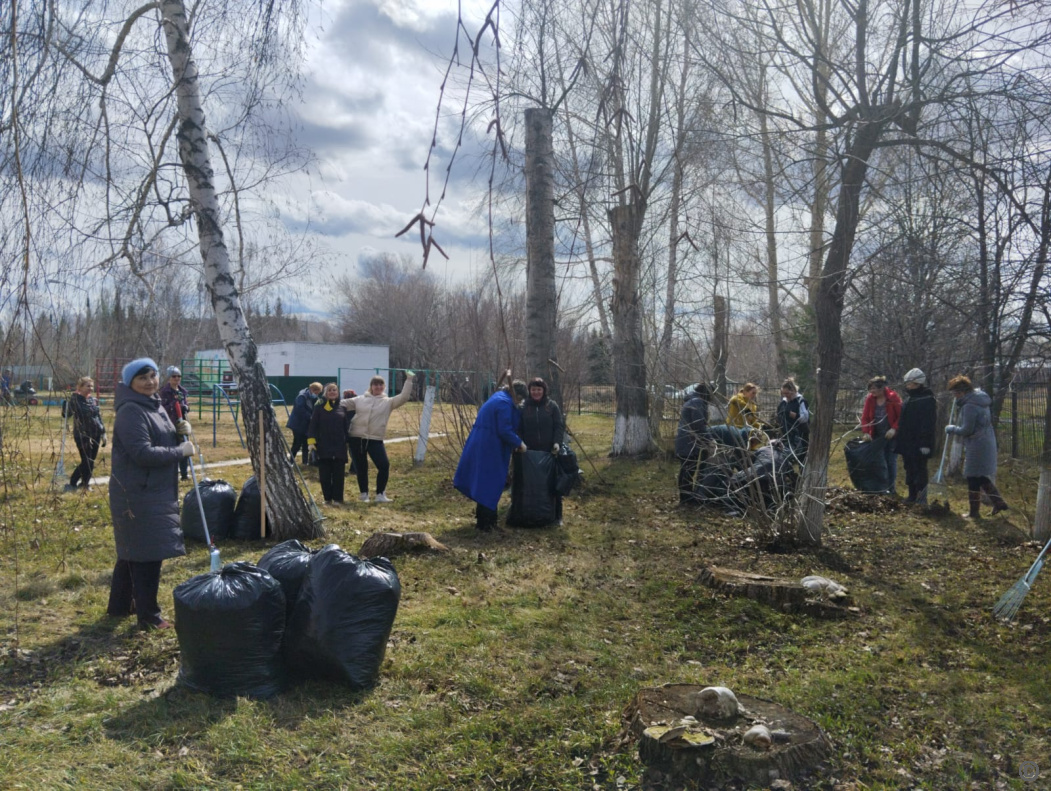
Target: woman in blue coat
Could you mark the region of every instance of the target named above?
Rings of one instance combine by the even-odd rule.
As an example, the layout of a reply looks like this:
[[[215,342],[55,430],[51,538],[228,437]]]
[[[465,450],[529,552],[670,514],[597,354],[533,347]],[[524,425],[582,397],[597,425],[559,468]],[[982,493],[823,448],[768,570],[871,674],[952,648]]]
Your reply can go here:
[[[135,613],[142,629],[169,628],[170,624],[162,617],[157,598],[162,560],[185,554],[179,514],[178,487],[178,461],[194,454],[192,442],[181,441],[157,394],[159,386],[157,364],[150,358],[141,358],[124,366],[121,382],[116,385],[109,500],[118,560],[113,571],[108,609],[109,616],[122,617]]]
[[[476,528],[482,532],[490,532],[497,522],[497,506],[505,485],[511,454],[516,450],[525,451],[527,447],[518,434],[521,422],[519,406],[528,394],[525,382],[516,379],[511,385],[498,391],[479,408],[474,424],[466,442],[453,479],[454,487],[468,498],[476,502]]]

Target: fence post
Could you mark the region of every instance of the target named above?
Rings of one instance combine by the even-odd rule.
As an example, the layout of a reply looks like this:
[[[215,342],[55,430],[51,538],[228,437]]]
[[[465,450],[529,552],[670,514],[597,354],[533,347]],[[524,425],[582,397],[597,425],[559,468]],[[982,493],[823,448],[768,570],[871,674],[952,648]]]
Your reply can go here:
[[[1018,392],[1012,388],[1011,393],[1011,434],[1012,438],[1011,443],[1012,448],[1011,455],[1013,459],[1019,458],[1018,437]]]

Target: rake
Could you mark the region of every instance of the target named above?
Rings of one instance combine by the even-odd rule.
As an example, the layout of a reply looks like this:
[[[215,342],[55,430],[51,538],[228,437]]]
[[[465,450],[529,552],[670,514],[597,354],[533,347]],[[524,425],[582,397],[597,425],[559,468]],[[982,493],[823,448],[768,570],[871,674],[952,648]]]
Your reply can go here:
[[[944,500],[947,501],[949,496],[948,488],[944,480],[944,469],[948,448],[952,441],[952,435],[946,435],[940,464],[937,472],[933,480],[928,483],[927,490],[927,496],[930,501]],[[949,424],[952,424],[955,415],[956,407],[956,403],[954,398],[950,413]]]
[[[1036,578],[1043,566],[1043,560],[1045,555],[1051,547],[1051,540],[1049,540],[1025,575],[1010,588],[999,600],[993,608],[993,614],[995,618],[1005,621],[1013,620]]]

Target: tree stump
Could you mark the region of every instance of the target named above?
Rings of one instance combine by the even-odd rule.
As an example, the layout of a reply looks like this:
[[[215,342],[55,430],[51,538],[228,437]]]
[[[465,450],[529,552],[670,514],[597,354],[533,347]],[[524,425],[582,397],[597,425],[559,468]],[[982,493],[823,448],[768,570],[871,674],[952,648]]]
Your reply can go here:
[[[366,539],[358,553],[359,558],[381,557],[392,557],[399,554],[429,552],[446,552],[449,548],[439,542],[426,532],[390,533],[382,533],[378,532]]]
[[[797,613],[824,618],[840,618],[856,616],[860,611],[853,604],[851,598],[847,596],[833,600],[827,599],[804,587],[800,581],[762,575],[715,566],[710,566],[702,571],[699,577],[700,582],[709,587],[732,596],[749,598],[769,605],[784,612]]]
[[[826,736],[814,722],[774,702],[746,695],[736,695],[742,712],[728,721],[707,719],[693,712],[690,696],[705,688],[694,684],[671,684],[660,687],[640,690],[625,713],[628,731],[637,739],[640,759],[646,766],[650,779],[659,781],[659,775],[708,787],[739,781],[767,785],[778,779],[796,780],[815,771],[830,754],[831,746]],[[758,749],[743,742],[744,733],[757,724],[764,724],[774,737],[769,749]]]

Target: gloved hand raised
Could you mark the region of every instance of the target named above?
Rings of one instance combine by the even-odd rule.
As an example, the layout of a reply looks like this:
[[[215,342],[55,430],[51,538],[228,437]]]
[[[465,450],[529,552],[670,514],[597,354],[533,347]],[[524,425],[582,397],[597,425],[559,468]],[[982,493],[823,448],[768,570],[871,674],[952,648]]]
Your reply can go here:
[[[184,419],[178,419],[175,424],[176,431],[180,436],[188,437],[192,432],[192,428],[189,422]]]
[[[922,456],[928,456],[930,455],[931,449],[926,447],[922,447],[918,450]]]
[[[190,457],[194,455],[195,449],[193,443],[187,440],[179,444],[177,448],[182,457]]]
[[[896,429],[890,427],[885,434],[885,438],[889,440],[894,438],[896,435]]]

